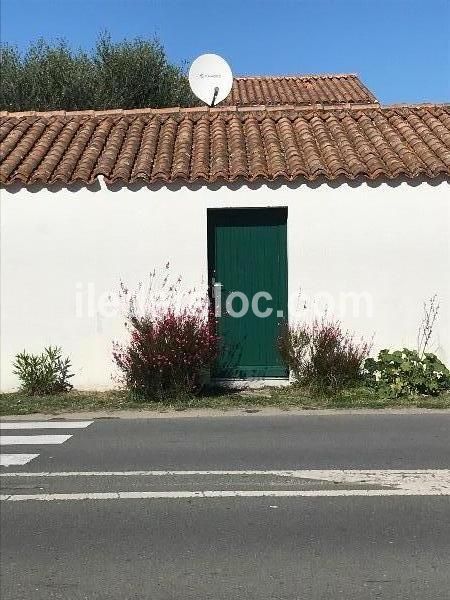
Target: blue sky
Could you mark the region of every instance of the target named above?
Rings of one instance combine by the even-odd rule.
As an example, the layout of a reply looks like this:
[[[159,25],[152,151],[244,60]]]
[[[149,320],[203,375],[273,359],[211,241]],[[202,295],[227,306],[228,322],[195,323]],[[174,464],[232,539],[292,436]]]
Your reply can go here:
[[[190,61],[203,52],[213,52],[223,55],[230,63],[235,74],[272,74],[356,72],[383,103],[403,102],[450,101],[450,0],[1,0],[1,41],[12,43],[23,49],[41,36],[50,41],[62,36],[74,47],[91,48],[100,30],[108,30],[115,40],[136,36],[147,37],[158,36],[163,43],[170,59],[176,62]]]

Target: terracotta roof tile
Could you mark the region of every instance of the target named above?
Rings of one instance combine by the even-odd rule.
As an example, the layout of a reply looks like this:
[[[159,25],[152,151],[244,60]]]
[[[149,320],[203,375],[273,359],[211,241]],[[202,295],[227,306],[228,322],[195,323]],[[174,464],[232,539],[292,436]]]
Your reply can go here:
[[[296,105],[329,104],[358,104],[377,103],[377,99],[366,87],[355,74],[343,74],[341,75],[324,75],[235,77],[231,93],[221,104],[230,106],[281,105],[289,104]]]
[[[88,184],[101,175],[109,182],[122,181],[127,183],[139,180],[150,182],[232,181],[239,178],[249,181],[259,178],[270,180],[280,177],[289,180],[301,177],[311,181],[321,176],[331,180],[341,176],[351,179],[360,176],[371,179],[384,178],[450,175],[450,105],[380,107],[373,104],[359,107],[295,107],[291,106],[255,107],[236,111],[235,107],[194,111],[190,109],[61,113],[6,114],[0,120],[1,151],[0,180],[6,186],[18,181],[24,185],[80,182]]]
[[[143,178],[148,180],[150,172],[151,166],[153,163],[156,152],[161,126],[161,122],[158,117],[154,117],[146,123],[141,133],[140,146],[137,152],[135,163],[132,171],[131,180]],[[122,179],[126,180],[126,178],[119,173],[120,163],[118,163],[114,172],[113,181]]]

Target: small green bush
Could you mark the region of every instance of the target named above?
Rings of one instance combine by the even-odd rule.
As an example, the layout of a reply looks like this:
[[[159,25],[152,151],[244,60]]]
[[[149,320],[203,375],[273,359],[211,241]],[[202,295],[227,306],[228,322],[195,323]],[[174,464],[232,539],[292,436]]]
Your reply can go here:
[[[30,354],[25,351],[16,355],[14,366],[14,372],[19,378],[21,382],[21,391],[30,395],[51,395],[69,391],[73,388],[69,380],[74,375],[70,372],[71,366],[70,358],[62,358],[62,348],[55,346],[49,346],[39,355]]]
[[[450,371],[434,354],[425,352],[421,357],[417,351],[405,349],[391,352],[386,349],[379,351],[378,359],[368,358],[365,362],[364,367],[370,383],[377,386],[382,392],[391,397],[399,397],[411,394],[420,394],[436,396],[450,388]]]

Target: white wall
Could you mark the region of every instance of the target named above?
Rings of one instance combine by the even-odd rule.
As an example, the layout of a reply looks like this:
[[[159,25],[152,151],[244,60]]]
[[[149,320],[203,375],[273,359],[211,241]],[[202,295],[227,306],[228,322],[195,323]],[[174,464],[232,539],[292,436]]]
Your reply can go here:
[[[206,281],[207,257],[206,208],[211,207],[249,207],[288,206],[288,242],[290,319],[310,318],[315,309],[327,305],[329,313],[336,313],[344,324],[359,335],[374,339],[374,351],[387,346],[415,346],[424,301],[435,293],[439,295],[441,310],[431,349],[450,363],[450,186],[448,182],[422,184],[339,185],[258,187],[180,189],[150,188],[108,190],[102,182],[95,190],[1,190],[1,388],[7,390],[18,386],[11,367],[15,354],[23,349],[38,352],[49,343],[60,345],[71,357],[76,375],[73,381],[77,388],[107,388],[114,384],[111,378],[115,371],[111,359],[112,340],[124,339],[123,315],[116,311],[113,316],[107,316],[100,303],[118,291],[121,279],[133,289],[155,267],[160,270],[170,260],[172,273],[182,273],[185,287],[194,287]],[[361,299],[359,316],[345,298],[349,293]],[[90,307],[87,298],[88,285],[90,289]]]

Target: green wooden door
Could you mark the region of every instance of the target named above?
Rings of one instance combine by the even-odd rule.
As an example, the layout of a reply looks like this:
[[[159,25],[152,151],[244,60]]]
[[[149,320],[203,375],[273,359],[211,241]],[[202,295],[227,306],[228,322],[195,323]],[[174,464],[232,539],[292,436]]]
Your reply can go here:
[[[211,298],[216,307],[220,306],[220,315],[218,319],[218,328],[222,341],[222,351],[214,372],[215,377],[241,378],[256,377],[287,377],[287,371],[281,362],[276,346],[276,341],[280,321],[287,316],[287,241],[286,236],[287,210],[282,208],[267,209],[208,209],[208,263]]]

